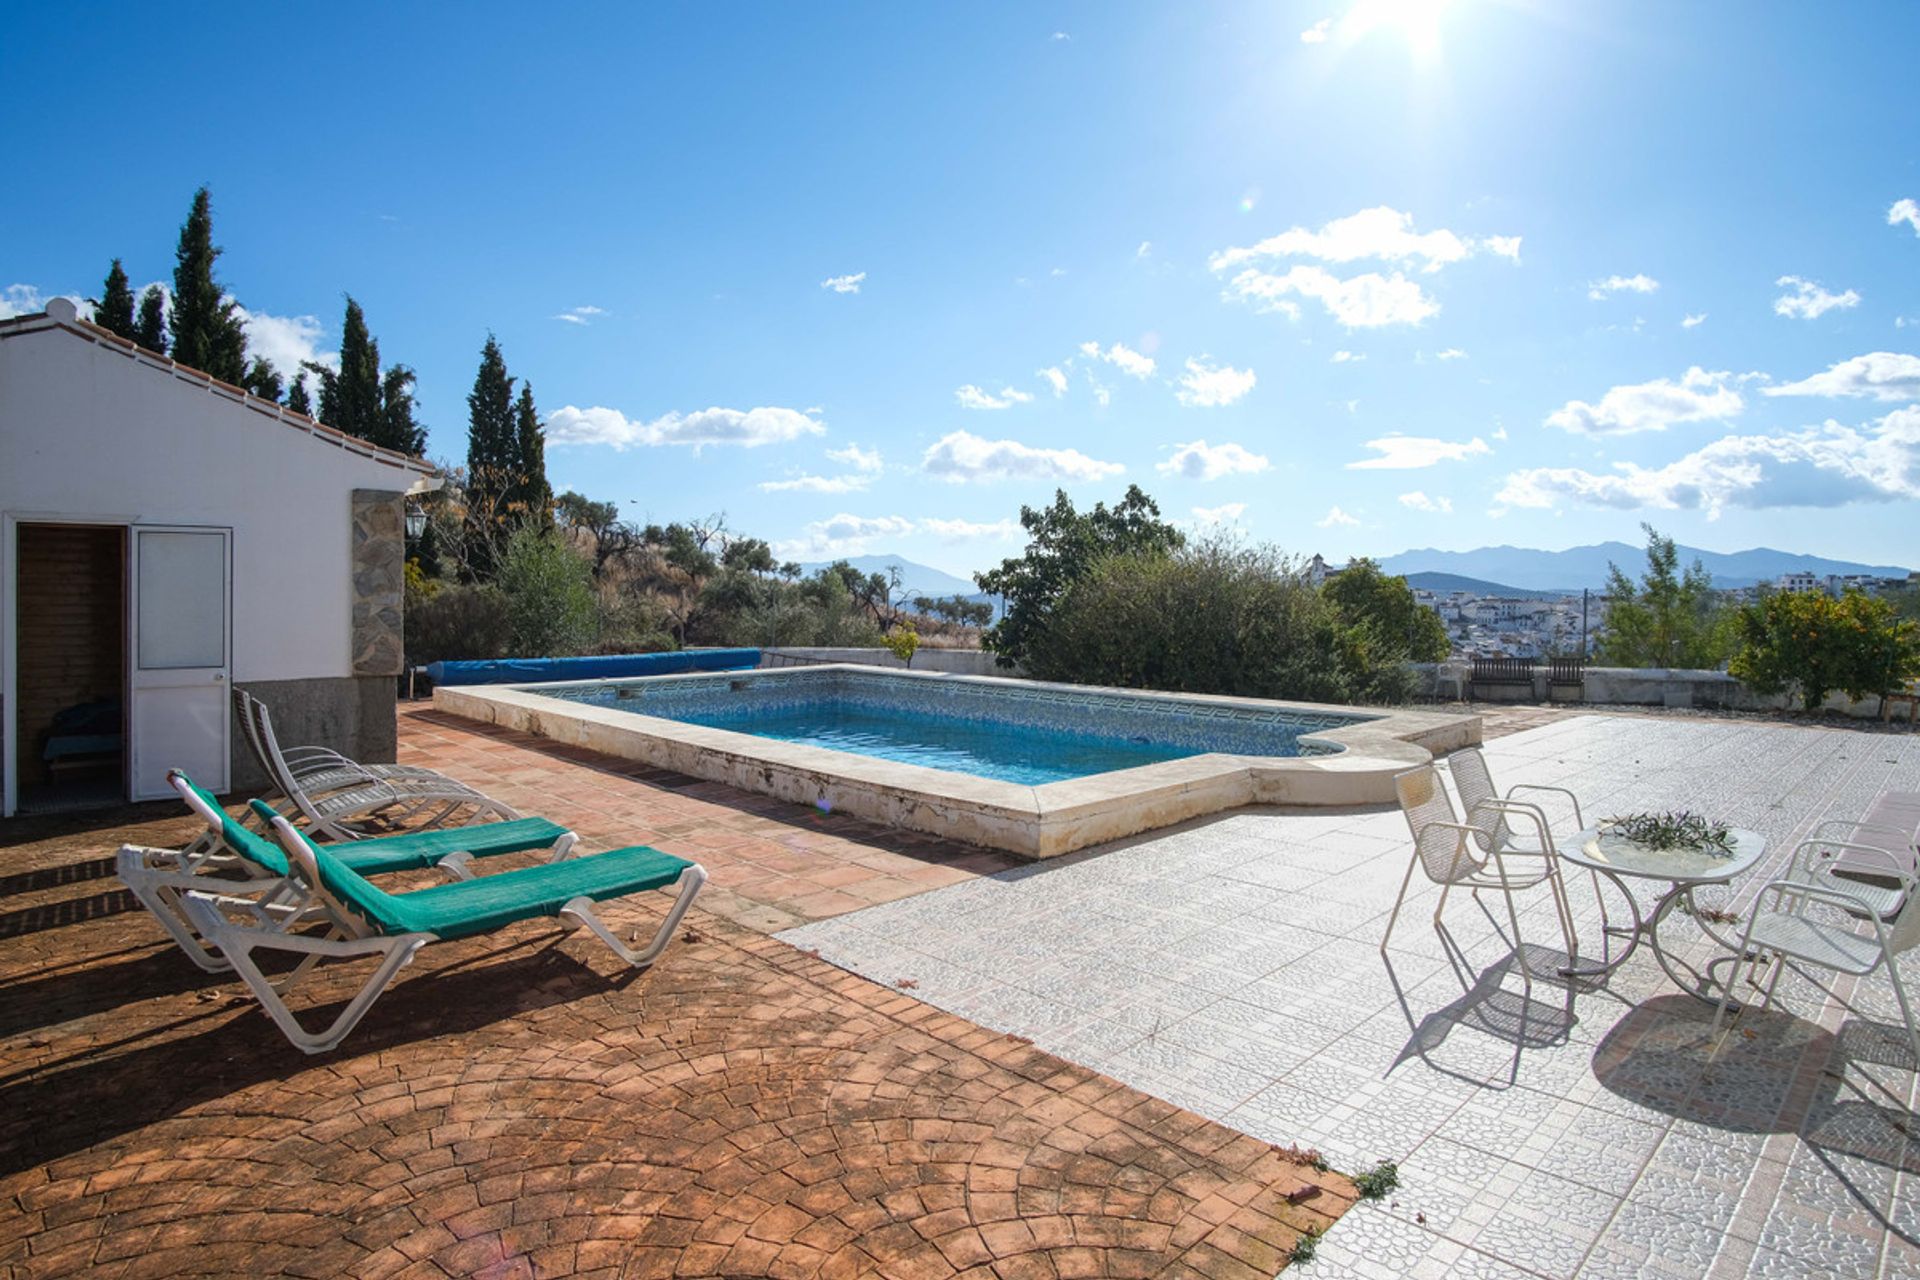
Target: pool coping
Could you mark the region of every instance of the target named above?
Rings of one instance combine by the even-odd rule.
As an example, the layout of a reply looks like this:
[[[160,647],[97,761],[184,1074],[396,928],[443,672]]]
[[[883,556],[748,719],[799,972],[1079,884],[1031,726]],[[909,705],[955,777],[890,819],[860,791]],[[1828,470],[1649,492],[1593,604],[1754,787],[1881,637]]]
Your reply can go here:
[[[1039,859],[1246,805],[1352,806],[1393,803],[1393,776],[1430,760],[1433,754],[1481,742],[1480,717],[1455,713],[1364,709],[1320,704],[1037,682],[1023,679],[886,669],[887,677],[1104,695],[1271,712],[1372,717],[1364,721],[1305,733],[1301,739],[1338,748],[1330,754],[1282,758],[1211,753],[1035,786],[1013,783],[718,729],[552,697],[554,690],[588,682],[519,686],[459,686],[434,689],[436,709],[801,804]],[[860,664],[819,664],[797,671],[873,672]],[[736,679],[782,678],[788,670],[763,669],[730,673]],[[648,678],[659,682],[714,678],[708,673]]]

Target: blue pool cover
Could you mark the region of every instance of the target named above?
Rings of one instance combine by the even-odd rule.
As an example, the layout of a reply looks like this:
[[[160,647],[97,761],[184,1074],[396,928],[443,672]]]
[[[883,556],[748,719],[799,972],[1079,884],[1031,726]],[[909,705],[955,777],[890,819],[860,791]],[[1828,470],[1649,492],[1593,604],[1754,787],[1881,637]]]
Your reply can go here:
[[[425,670],[436,686],[542,683],[738,670],[757,667],[761,651],[755,648],[724,648],[618,655],[538,659],[443,661],[430,664]]]

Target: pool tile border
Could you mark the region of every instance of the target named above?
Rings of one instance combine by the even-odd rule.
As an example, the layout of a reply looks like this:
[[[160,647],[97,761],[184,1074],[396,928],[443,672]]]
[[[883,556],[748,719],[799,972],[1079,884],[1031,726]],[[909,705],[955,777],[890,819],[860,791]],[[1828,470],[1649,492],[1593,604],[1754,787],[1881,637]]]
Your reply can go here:
[[[1473,715],[1402,710],[1375,713],[1319,704],[1111,689],[933,672],[879,672],[846,663],[808,669],[925,683],[934,696],[998,689],[1018,695],[1049,693],[1138,700],[1154,707],[1190,705],[1197,713],[1281,713],[1337,722],[1303,737],[1325,753],[1290,758],[1212,753],[1034,787],[763,738],[554,697],[557,686],[462,686],[435,689],[435,706],[444,711],[783,799],[1034,858],[1044,858],[1248,804],[1343,806],[1392,803],[1392,776],[1449,749],[1480,742],[1481,722]],[[782,671],[733,672],[730,679],[778,680]],[[655,677],[660,683],[713,678],[694,675]]]

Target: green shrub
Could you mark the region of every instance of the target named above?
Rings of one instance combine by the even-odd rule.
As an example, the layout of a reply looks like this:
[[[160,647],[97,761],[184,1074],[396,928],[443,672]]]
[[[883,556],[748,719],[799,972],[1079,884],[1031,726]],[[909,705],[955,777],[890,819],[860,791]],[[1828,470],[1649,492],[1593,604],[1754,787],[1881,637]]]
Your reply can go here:
[[[1403,650],[1382,641],[1379,628],[1350,625],[1335,605],[1276,550],[1215,539],[1173,551],[1124,554],[1098,561],[1073,582],[1028,639],[1027,668],[1038,679],[1171,691],[1333,702],[1400,699],[1411,685]]]
[[[1761,694],[1796,693],[1807,712],[1817,710],[1831,691],[1840,689],[1856,700],[1887,692],[1920,672],[1920,623],[1900,619],[1891,603],[1850,590],[1840,600],[1820,591],[1773,592],[1740,612],[1741,647],[1729,664],[1730,673]]]
[[[528,526],[515,532],[508,542],[495,584],[506,599],[512,657],[568,656],[583,653],[595,640],[597,608],[588,561],[552,533]]]
[[[417,666],[443,660],[481,660],[509,656],[512,628],[507,597],[495,587],[450,585],[425,580],[420,590],[409,590],[404,615],[403,630],[407,664]]]
[[[886,633],[883,639],[884,646],[906,666],[910,667],[919,646],[919,635],[910,627],[901,625]]]
[[[1697,558],[1682,571],[1675,541],[1643,523],[1646,539],[1646,568],[1637,587],[1617,565],[1609,564],[1605,629],[1596,645],[1596,655],[1601,664],[1624,667],[1714,668],[1728,659],[1735,645],[1734,615],[1712,584],[1711,576]]]

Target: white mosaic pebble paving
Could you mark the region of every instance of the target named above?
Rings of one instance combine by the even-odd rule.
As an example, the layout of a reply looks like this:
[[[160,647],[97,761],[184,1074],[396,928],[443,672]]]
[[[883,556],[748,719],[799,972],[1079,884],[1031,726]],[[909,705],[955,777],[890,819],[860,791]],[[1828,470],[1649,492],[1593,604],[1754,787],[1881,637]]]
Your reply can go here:
[[[1409,856],[1399,813],[1250,810],[818,922],[780,936],[882,982],[913,978],[917,998],[1034,1043],[1267,1141],[1317,1146],[1342,1169],[1399,1159],[1402,1184],[1387,1203],[1359,1205],[1327,1235],[1307,1275],[1325,1280],[1563,1280],[1761,1276],[1920,1277],[1920,1136],[1913,1065],[1870,1026],[1853,1025],[1803,984],[1781,983],[1785,1012],[1741,1020],[1756,1033],[1709,1041],[1710,1008],[1677,991],[1644,949],[1602,989],[1521,982],[1509,941],[1465,895],[1447,903],[1448,950],[1430,924],[1437,892],[1417,879],[1384,961],[1377,947]],[[1688,807],[1763,833],[1774,866],[1817,820],[1857,816],[1884,790],[1920,790],[1920,737],[1681,718],[1580,716],[1495,741],[1487,752],[1498,780],[1573,786],[1590,820],[1627,810]],[[1522,908],[1521,931],[1540,962],[1563,945],[1549,903],[1540,895]],[[1583,957],[1599,948],[1600,909],[1584,880],[1570,885]],[[1675,916],[1661,936],[1696,962],[1713,952]],[[1866,983],[1860,1002],[1881,1018],[1895,1009],[1884,981]],[[1738,912],[1762,882],[1759,874],[1723,897]]]

